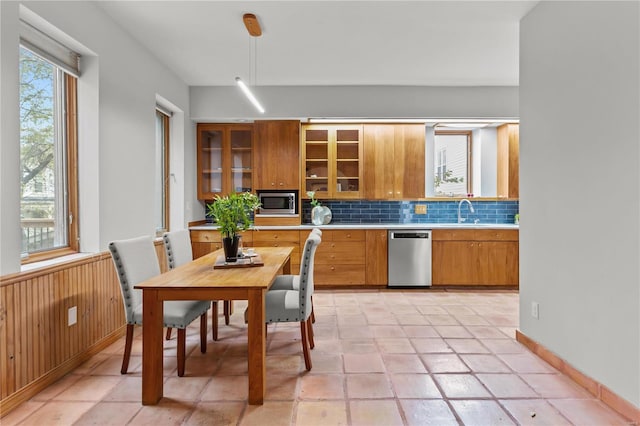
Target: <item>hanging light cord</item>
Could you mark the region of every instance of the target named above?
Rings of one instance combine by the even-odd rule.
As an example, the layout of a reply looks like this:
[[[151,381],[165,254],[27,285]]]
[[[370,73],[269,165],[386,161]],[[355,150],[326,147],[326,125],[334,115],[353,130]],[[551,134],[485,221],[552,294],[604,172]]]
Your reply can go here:
[[[251,86],[257,86],[257,36],[261,35],[261,31],[258,26],[259,33],[255,34],[249,31],[252,37],[250,37],[249,60],[249,70],[250,68],[249,82]],[[235,78],[237,84],[248,99],[260,113],[265,113],[264,109],[245,82],[239,77]],[[251,15],[253,18],[255,21],[255,16]],[[259,25],[256,21],[255,25]],[[253,26],[250,28],[254,29]]]

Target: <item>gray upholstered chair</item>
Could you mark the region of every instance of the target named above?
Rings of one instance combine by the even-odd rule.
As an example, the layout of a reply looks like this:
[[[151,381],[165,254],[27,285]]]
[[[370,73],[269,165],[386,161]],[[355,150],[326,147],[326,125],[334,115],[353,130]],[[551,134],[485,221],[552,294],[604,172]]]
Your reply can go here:
[[[321,241],[318,235],[312,233],[305,242],[301,261],[298,290],[284,290],[270,289],[266,294],[265,298],[266,324],[281,322],[300,322],[302,346],[306,369],[310,370],[312,366],[309,349],[314,347],[310,316],[312,308],[311,297],[314,287],[313,273],[314,267],[314,258],[316,250]],[[293,276],[289,275],[280,279],[287,281],[293,280]]]
[[[135,285],[160,274],[160,269],[152,237],[145,236],[136,238],[110,242],[109,247],[121,286],[127,325],[125,346],[121,374],[127,374],[133,338],[134,325],[142,325],[143,316],[142,299],[142,291],[134,288]],[[183,376],[185,369],[186,339],[186,327],[197,318],[200,317],[200,345],[202,354],[206,352],[206,324],[207,312],[211,305],[210,301],[165,301],[164,308],[163,326],[177,328],[178,332],[177,358],[178,364],[178,376]]]
[[[300,280],[300,275],[279,275],[276,279],[270,288],[270,290],[299,290]],[[309,235],[313,235],[314,234],[322,238],[322,230],[319,228],[313,228]],[[315,323],[315,317],[313,305],[313,295],[311,295],[311,304],[312,302],[311,311],[311,317],[312,323]]]
[[[166,232],[163,235],[163,240],[166,258],[169,269],[173,269],[179,266],[187,263],[193,261],[193,256],[189,231],[186,229],[176,231]],[[213,305],[212,318],[212,337],[215,342],[218,338],[218,310],[217,301],[212,301]],[[171,327],[167,327],[166,340],[171,339]]]

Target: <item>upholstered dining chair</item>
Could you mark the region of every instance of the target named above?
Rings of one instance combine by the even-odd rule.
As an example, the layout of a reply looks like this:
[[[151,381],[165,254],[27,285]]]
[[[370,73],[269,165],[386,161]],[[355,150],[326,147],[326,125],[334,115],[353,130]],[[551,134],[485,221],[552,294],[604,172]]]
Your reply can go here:
[[[121,374],[127,374],[133,338],[134,325],[142,325],[143,316],[142,299],[142,291],[134,288],[135,285],[160,274],[160,269],[152,237],[146,236],[110,242],[109,247],[121,287],[127,324],[125,348],[121,370]],[[186,327],[197,318],[200,317],[200,348],[202,353],[206,353],[206,326],[207,312],[211,305],[210,301],[165,301],[163,307],[164,312],[163,321],[163,327],[178,328],[177,350],[178,376],[183,376],[185,371],[186,345]]]
[[[300,275],[282,275],[277,277],[277,278],[270,288],[270,290],[298,290],[300,282]],[[313,228],[309,235],[313,235],[314,234],[322,238],[322,230],[319,228]],[[313,293],[311,296],[311,319],[312,323],[315,323],[315,316],[313,304]]]
[[[314,267],[314,258],[316,250],[321,241],[320,237],[316,234],[312,233],[305,242],[301,261],[298,290],[278,290],[270,289],[265,295],[265,306],[266,324],[282,322],[300,322],[302,346],[306,369],[311,371],[312,365],[309,349],[314,347],[311,319],[311,297],[314,287],[313,273]],[[292,280],[293,276],[289,275],[281,279]]]
[[[193,261],[193,255],[189,230],[184,229],[180,230],[167,232],[163,233],[163,240],[166,258],[169,269],[173,269],[179,266],[187,263]],[[212,313],[212,337],[214,341],[218,340],[218,308],[217,301],[212,301],[213,308]],[[166,340],[170,340],[172,328],[167,327]],[[225,303],[229,303],[227,300]]]

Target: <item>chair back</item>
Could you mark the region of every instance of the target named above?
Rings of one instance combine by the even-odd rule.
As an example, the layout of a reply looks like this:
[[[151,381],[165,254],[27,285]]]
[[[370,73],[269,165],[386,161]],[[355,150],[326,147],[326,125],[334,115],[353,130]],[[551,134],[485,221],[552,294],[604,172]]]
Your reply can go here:
[[[135,324],[136,320],[134,312],[142,303],[142,291],[134,288],[135,285],[160,274],[160,268],[153,240],[150,236],[144,236],[136,238],[110,242],[109,247],[121,287],[126,318],[128,324]]]
[[[307,239],[305,243],[302,255],[300,269],[300,287],[299,291],[300,301],[300,316],[305,320],[308,318],[312,311],[311,297],[314,291],[314,259],[316,250],[321,241],[320,236],[312,232]]]
[[[182,230],[167,232],[163,234],[163,239],[165,252],[169,269],[173,269],[176,267],[189,262],[193,260],[193,256],[189,230],[185,229]]]

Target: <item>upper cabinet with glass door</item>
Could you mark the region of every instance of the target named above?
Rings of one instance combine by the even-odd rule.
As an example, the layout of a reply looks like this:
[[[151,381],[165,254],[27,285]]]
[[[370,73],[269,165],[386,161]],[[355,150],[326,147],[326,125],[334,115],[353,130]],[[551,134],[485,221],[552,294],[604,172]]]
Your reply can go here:
[[[253,134],[252,125],[218,124],[201,123],[197,125],[198,189],[198,200],[213,200],[216,195],[225,195],[233,192],[252,191],[252,142]]]
[[[363,172],[363,147],[362,143],[363,125],[335,124],[310,124],[303,126],[302,131],[303,168],[302,173],[303,197],[307,197],[305,192],[312,191],[316,192],[316,198],[353,199],[360,198],[362,194]]]

